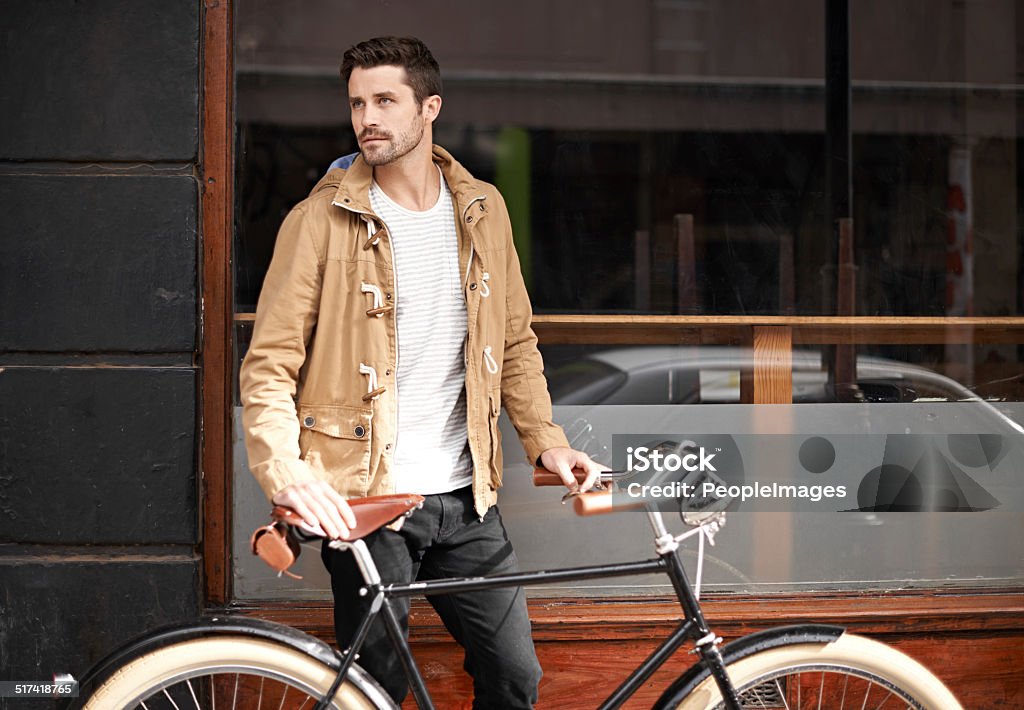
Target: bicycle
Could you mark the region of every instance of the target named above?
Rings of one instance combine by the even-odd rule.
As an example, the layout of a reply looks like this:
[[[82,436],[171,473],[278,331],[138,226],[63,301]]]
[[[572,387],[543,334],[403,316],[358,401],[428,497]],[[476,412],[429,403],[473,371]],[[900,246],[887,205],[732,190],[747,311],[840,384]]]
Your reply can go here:
[[[603,710],[619,707],[684,644],[691,641],[698,660],[664,691],[654,708],[745,710],[749,708],[910,708],[930,710],[956,710],[962,707],[944,684],[920,664],[898,650],[831,625],[807,624],[781,627],[753,633],[725,644],[706,624],[699,601],[703,548],[725,524],[724,513],[681,514],[690,529],[675,536],[667,530],[662,512],[647,505],[646,512],[654,533],[657,557],[643,561],[402,584],[382,584],[362,536],[414,512],[422,497],[409,495],[350,500],[360,525],[347,539],[331,541],[333,547],[352,550],[374,602],[348,647],[343,652],[291,627],[245,618],[217,617],[167,628],[132,642],[102,660],[82,681],[81,688],[93,691],[82,701],[86,710],[230,707],[265,707],[338,708],[368,710],[397,708],[377,683],[354,662],[371,623],[378,614],[383,619],[418,706],[427,710],[434,706],[389,600],[404,597],[635,575],[661,572],[669,577],[684,614],[676,628],[598,707]],[[612,511],[610,489],[573,495],[575,512],[584,516]],[[696,535],[699,546],[696,585],[691,585],[678,553],[680,543]],[[291,521],[294,530],[302,520],[288,509],[275,509],[275,526]],[[536,485],[562,485],[557,475],[538,469],[533,476]],[[619,472],[606,472],[600,485],[613,484]]]

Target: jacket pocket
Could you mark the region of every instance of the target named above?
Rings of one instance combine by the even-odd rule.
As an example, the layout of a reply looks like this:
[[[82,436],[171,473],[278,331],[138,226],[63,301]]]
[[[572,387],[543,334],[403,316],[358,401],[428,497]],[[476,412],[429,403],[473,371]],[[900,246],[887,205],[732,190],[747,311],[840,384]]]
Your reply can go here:
[[[500,387],[489,390],[488,398],[489,402],[488,421],[491,448],[490,457],[490,471],[491,485],[495,490],[502,485],[503,466],[502,439],[499,424],[501,406]]]
[[[299,405],[300,452],[315,475],[329,482],[344,495],[364,495],[369,475],[372,410],[346,406],[324,405]]]

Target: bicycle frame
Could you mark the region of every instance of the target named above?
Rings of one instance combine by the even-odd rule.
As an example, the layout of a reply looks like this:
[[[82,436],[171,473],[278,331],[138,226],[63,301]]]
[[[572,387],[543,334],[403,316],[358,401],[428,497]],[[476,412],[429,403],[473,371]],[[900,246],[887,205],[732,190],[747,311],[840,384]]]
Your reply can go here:
[[[367,584],[360,592],[372,597],[371,609],[364,618],[350,644],[342,653],[344,660],[334,684],[317,708],[326,708],[345,677],[361,647],[375,618],[381,616],[395,651],[398,655],[418,707],[422,710],[434,710],[434,705],[390,601],[399,598],[465,592],[504,587],[535,585],[662,572],[669,577],[684,613],[684,618],[670,635],[599,705],[599,710],[618,708],[687,641],[693,641],[697,652],[714,677],[730,710],[740,710],[740,700],[727,674],[718,646],[722,640],[709,630],[678,553],[678,543],[666,529],[662,515],[659,511],[648,508],[647,515],[654,531],[658,557],[645,561],[526,572],[470,578],[454,578],[404,584],[383,584],[364,541],[345,542],[337,541],[330,544],[335,549],[352,551]]]

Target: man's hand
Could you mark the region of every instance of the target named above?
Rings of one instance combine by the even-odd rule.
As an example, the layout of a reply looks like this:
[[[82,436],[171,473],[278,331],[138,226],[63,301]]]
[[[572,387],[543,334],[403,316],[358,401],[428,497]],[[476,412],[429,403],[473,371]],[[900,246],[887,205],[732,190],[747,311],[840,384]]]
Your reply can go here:
[[[352,510],[344,498],[325,482],[320,480],[312,480],[288,485],[273,496],[272,503],[292,508],[312,527],[320,526],[332,540],[347,535],[350,529],[356,527],[356,519]]]
[[[593,461],[586,453],[566,447],[556,447],[545,450],[541,455],[540,460],[545,469],[558,474],[566,488],[572,492],[585,491],[593,487],[596,482],[601,471],[609,470],[608,467]],[[586,478],[582,484],[578,484],[572,472],[574,468],[582,468],[587,474]]]

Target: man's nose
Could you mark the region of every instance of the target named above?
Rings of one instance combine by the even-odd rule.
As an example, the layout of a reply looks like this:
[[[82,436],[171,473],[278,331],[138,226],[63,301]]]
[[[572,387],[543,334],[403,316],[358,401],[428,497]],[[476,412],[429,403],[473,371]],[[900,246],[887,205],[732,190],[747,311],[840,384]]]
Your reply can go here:
[[[374,126],[378,125],[378,120],[379,118],[378,113],[375,108],[368,106],[363,109],[361,120],[364,126]]]

